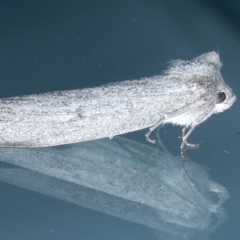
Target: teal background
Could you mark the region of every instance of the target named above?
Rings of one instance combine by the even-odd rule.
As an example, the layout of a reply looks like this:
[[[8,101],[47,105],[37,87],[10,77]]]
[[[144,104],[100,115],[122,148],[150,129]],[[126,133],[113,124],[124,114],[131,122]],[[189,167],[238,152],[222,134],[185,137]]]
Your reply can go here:
[[[222,73],[225,80],[233,89],[236,95],[240,96],[239,82],[240,70],[240,5],[235,1],[172,1],[143,0],[101,1],[54,0],[42,1],[10,1],[0,1],[0,97],[5,97],[51,91],[90,87],[105,83],[134,79],[159,74],[165,69],[167,61],[179,58],[189,60],[207,51],[219,51],[223,64]],[[0,183],[0,239],[132,239],[157,239],[152,230],[144,227],[50,198],[23,189]],[[189,140],[201,144],[200,149],[186,151],[189,157],[211,169],[211,177],[227,188],[232,196],[224,205],[229,214],[229,219],[211,235],[211,239],[240,239],[240,211],[239,207],[240,195],[240,165],[239,161],[240,145],[240,128],[239,99],[230,110],[212,117],[202,124],[194,131]],[[179,154],[181,127],[165,126],[161,131],[162,138],[168,149],[175,155]],[[143,130],[125,136],[146,144]]]

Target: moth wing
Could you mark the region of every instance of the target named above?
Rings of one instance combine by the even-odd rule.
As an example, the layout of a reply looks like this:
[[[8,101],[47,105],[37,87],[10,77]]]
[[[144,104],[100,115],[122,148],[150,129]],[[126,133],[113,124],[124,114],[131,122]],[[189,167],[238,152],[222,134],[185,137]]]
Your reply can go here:
[[[148,79],[127,81],[94,88],[48,93],[36,95],[23,96],[3,99],[0,100],[0,146],[45,146],[71,143],[113,136],[149,127],[155,124],[160,118],[173,114],[179,110],[184,108],[190,103],[199,101],[200,97],[199,93],[194,95],[195,89],[186,85],[186,91],[180,91],[175,82],[167,81],[163,83],[157,77]]]

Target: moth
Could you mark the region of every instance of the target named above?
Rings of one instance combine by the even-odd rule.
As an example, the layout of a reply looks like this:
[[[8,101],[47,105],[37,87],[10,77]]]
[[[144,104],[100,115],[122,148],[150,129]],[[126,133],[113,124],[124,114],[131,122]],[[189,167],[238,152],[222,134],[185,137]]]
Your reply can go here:
[[[91,88],[63,91],[59,91],[0,99],[0,147],[42,147],[73,143],[114,136],[147,128],[146,138],[149,142],[154,143],[150,136],[151,132],[159,126],[166,123],[170,123],[183,126],[183,132],[181,150],[182,157],[186,158],[184,151],[185,146],[196,146],[187,142],[189,136],[198,124],[204,121],[213,114],[221,112],[231,107],[236,100],[236,96],[224,81],[220,72],[221,65],[219,54],[215,52],[208,52],[190,61],[177,60],[170,62],[168,69],[161,75],[134,80],[118,82]]]

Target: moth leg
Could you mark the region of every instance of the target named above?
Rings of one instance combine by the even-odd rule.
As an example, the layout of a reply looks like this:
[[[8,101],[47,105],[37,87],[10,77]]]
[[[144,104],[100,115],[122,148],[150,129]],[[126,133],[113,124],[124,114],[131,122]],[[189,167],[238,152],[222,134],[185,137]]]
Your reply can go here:
[[[184,150],[185,146],[185,145],[191,147],[197,147],[200,145],[196,144],[192,144],[187,142],[187,139],[195,128],[196,128],[196,125],[195,125],[191,127],[187,133],[186,132],[187,127],[184,127],[182,130],[182,142],[180,150],[181,148],[181,155],[184,160],[188,158],[187,157]]]
[[[193,144],[188,142],[187,139],[191,133],[195,128],[196,127],[195,125],[193,129],[191,129],[191,132],[186,133],[188,134],[187,137],[185,132],[187,128],[188,127],[184,127],[182,130],[182,138],[186,137],[185,143],[187,147],[188,146],[194,148],[199,147],[199,144]]]
[[[154,131],[160,124],[161,126],[161,124],[163,120],[162,118],[161,120],[160,120],[151,127],[150,126],[149,130],[145,135],[147,141],[154,144],[156,143],[156,140],[153,140],[149,138],[149,137],[153,130]]]

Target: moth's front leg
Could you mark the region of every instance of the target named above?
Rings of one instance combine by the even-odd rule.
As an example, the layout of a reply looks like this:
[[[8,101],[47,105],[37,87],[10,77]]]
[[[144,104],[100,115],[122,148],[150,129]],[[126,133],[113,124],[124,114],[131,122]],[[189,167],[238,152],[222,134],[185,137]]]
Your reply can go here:
[[[193,144],[188,142],[187,140],[190,135],[194,129],[195,129],[197,125],[195,125],[191,126],[191,127],[187,133],[186,132],[187,127],[184,127],[182,130],[182,143],[180,148],[181,150],[181,155],[184,161],[185,159],[186,161],[187,157],[185,153],[185,145],[193,148],[199,147],[199,145],[197,144]]]

